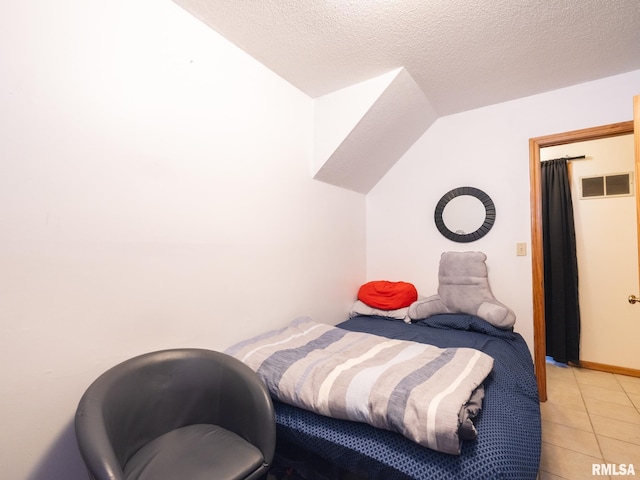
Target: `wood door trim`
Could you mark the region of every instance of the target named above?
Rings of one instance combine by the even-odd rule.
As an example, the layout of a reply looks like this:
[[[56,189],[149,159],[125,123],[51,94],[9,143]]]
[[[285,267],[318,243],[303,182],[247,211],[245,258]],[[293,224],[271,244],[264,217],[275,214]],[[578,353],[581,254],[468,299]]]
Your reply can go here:
[[[635,180],[637,224],[638,232],[637,230],[638,239],[640,239],[640,184],[638,181],[638,174],[640,171],[640,95],[635,95],[633,101],[633,108],[634,116],[633,125],[634,131],[639,133],[634,135],[635,157]],[[638,259],[638,267],[640,273],[640,240],[637,245],[639,250]]]
[[[530,180],[532,273],[534,356],[534,363],[539,393],[540,401],[546,401],[547,397],[546,380],[546,344],[544,302],[544,261],[543,256],[541,186],[540,148],[611,137],[628,134],[634,132],[634,121],[628,121],[534,138],[529,139],[530,167]],[[640,146],[636,142],[636,163],[638,160],[638,150]],[[633,100],[640,105],[639,96]],[[637,163],[635,171],[640,171]],[[640,216],[640,205],[638,211]]]

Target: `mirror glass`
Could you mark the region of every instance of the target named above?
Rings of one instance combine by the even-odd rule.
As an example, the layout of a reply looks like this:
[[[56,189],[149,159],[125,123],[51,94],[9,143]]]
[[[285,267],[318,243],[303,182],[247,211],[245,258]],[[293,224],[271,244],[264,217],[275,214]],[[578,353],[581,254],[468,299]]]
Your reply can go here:
[[[489,196],[479,189],[472,187],[459,187],[448,192],[441,198],[436,207],[434,217],[437,228],[445,237],[457,242],[470,242],[481,238],[487,234],[492,227],[495,220],[495,206]]]
[[[451,231],[457,234],[466,234],[471,233],[479,229],[485,221],[486,213],[484,205],[478,198],[468,195],[461,195],[448,202],[443,211],[442,215],[445,226]]]

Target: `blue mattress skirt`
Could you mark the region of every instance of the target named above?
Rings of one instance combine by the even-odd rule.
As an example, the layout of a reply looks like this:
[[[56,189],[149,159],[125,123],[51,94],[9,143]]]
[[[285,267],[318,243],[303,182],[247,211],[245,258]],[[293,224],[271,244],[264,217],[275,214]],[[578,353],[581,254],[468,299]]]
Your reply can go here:
[[[450,455],[425,448],[396,433],[376,428],[367,424],[330,418],[296,407],[275,401],[278,440],[313,453],[339,467],[365,478],[379,480],[456,480],[503,479],[524,480],[536,478],[540,461],[541,425],[537,386],[530,352],[523,338],[514,332],[497,329],[476,317],[465,315],[440,315],[411,324],[379,317],[355,317],[336,326],[350,330],[368,332],[387,337],[433,344],[440,347],[468,347],[478,349],[494,357],[494,368],[485,382],[485,397],[480,415],[474,420],[478,433],[477,439],[463,442],[461,455]]]

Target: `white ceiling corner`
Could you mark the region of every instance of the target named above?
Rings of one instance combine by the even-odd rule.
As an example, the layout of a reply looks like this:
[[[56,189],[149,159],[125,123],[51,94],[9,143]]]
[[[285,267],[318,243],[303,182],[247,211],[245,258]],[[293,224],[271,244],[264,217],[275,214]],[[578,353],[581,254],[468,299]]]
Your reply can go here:
[[[313,175],[315,175],[378,99],[398,74],[401,69],[395,69],[390,72],[319,97],[313,100],[314,116],[313,114],[314,128]]]
[[[405,69],[395,71],[387,86],[374,101],[369,108],[342,140],[335,150],[330,153],[315,174],[315,179],[361,193],[367,194],[375,185],[429,127],[437,118],[437,114],[417,84]]]
[[[640,0],[494,0],[485,2],[474,0],[451,0],[443,2],[416,0],[300,0],[289,2],[278,0],[243,1],[229,0],[173,0],[178,4],[296,87],[315,99],[400,68],[412,79],[413,85],[404,87],[405,94],[415,99],[415,87],[422,92],[424,106],[432,111],[426,116],[443,116],[640,69]],[[405,148],[411,128],[406,128],[404,118],[394,117],[401,124],[393,125],[384,118],[373,118],[394,111],[386,102],[389,97],[401,103],[402,79],[397,78],[387,96],[376,101],[353,129],[349,130],[325,163],[318,164],[318,175],[362,192],[395,163],[397,154]],[[375,150],[370,143],[373,130],[382,135],[382,151]],[[383,150],[393,157],[385,160],[380,157]],[[395,148],[389,146],[395,141],[400,145]]]

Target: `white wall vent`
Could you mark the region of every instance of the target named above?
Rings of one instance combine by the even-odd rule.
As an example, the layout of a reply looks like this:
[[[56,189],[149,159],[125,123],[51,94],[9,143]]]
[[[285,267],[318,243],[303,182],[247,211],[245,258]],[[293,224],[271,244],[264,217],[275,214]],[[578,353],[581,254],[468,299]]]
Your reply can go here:
[[[630,196],[634,194],[633,189],[633,172],[620,173],[594,176],[586,176],[580,178],[581,192],[581,199],[626,196]]]

